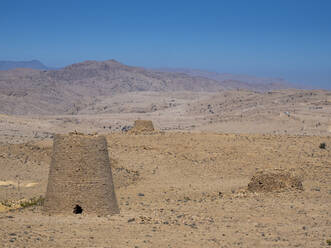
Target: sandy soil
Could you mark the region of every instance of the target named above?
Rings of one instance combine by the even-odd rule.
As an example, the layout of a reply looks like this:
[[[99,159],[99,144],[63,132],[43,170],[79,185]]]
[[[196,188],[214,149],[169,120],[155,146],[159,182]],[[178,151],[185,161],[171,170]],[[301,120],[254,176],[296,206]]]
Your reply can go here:
[[[104,217],[82,215],[62,216],[50,216],[43,214],[41,207],[37,206],[9,211],[6,207],[0,205],[0,235],[1,247],[327,247],[327,240],[331,238],[331,221],[330,217],[331,195],[331,136],[252,134],[238,134],[174,132],[156,132],[149,134],[133,135],[114,133],[107,135],[110,156],[113,162],[113,171],[117,196],[121,211],[119,215]],[[4,144],[0,146],[0,199],[3,203],[45,195],[52,142],[49,138],[42,141],[32,141],[15,144]],[[252,176],[261,170],[268,170],[273,168],[278,168],[290,171],[303,179],[303,190],[290,190],[263,193],[249,192],[247,186]],[[326,150],[318,147],[323,141],[326,145]]]

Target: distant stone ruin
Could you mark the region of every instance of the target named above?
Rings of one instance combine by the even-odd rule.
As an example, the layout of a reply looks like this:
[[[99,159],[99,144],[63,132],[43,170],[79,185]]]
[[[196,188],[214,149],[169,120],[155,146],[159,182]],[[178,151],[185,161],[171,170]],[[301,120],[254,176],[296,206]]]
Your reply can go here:
[[[108,154],[106,137],[98,136],[85,135],[77,133],[72,133],[68,135],[54,135],[53,152],[49,175],[49,179],[47,189],[44,206],[44,212],[51,214],[82,214],[111,215],[119,213],[119,210],[114,189],[111,166]]]
[[[133,128],[129,130],[129,133],[135,133],[135,134],[147,132],[151,132],[155,131],[154,126],[152,121],[148,120],[136,120],[134,123],[134,124]]]
[[[296,176],[291,173],[287,171],[279,170],[269,170],[265,171],[261,171],[254,175],[248,185],[248,190],[252,192],[271,192],[275,191],[294,190],[303,190],[302,180],[300,177]]]

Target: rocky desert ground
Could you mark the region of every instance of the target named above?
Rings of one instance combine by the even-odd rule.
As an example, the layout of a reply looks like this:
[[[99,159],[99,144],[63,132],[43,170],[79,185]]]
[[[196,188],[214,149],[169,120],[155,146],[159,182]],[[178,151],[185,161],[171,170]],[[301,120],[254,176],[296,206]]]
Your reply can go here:
[[[116,133],[108,135],[109,152],[112,162],[116,193],[121,211],[119,215],[104,217],[82,215],[62,216],[49,216],[43,213],[41,206],[19,208],[2,206],[0,217],[1,242],[3,247],[198,247],[326,247],[330,237],[331,167],[330,137],[293,135],[201,133],[177,132],[157,132],[146,134],[124,134]],[[36,198],[45,194],[52,146],[51,140],[18,144],[1,145],[1,186],[0,197],[5,205],[24,199]],[[289,189],[266,192],[250,192],[247,187],[252,177],[259,171],[276,170],[288,170],[303,180],[303,190]],[[327,144],[327,149],[318,148],[323,141]]]
[[[331,92],[324,90],[276,89],[264,91],[249,89],[218,88],[217,82],[207,79],[209,90],[198,90],[200,86],[198,78],[193,89],[181,87],[170,90],[158,90],[164,79],[164,74],[151,74],[136,68],[124,68],[125,73],[139,73],[145,77],[152,77],[153,91],[137,90],[140,80],[133,90],[127,90],[106,94],[111,87],[107,84],[90,86],[101,90],[96,97],[86,94],[87,90],[75,91],[80,82],[86,88],[91,82],[81,82],[68,72],[76,65],[58,73],[52,72],[18,72],[25,82],[33,82],[40,73],[49,84],[49,88],[39,88],[35,85],[28,90],[10,84],[17,80],[16,72],[6,72],[0,81],[2,89],[7,85],[10,90],[2,91],[0,125],[0,247],[328,247],[331,243]],[[53,134],[69,132],[95,133],[106,136],[120,213],[112,216],[102,216],[82,214],[62,215],[48,215],[43,212],[42,202],[45,195],[52,152]],[[137,119],[153,120],[155,131],[145,132],[126,132]],[[112,78],[123,78],[123,69],[119,75],[117,69],[107,67],[102,63],[103,71],[111,71]],[[189,79],[189,75],[170,74],[179,81],[168,83],[171,87]],[[64,93],[57,87],[64,79],[69,80]],[[109,74],[96,74],[100,80],[106,80]],[[47,115],[48,108],[55,110]],[[258,177],[264,172],[268,177]]]

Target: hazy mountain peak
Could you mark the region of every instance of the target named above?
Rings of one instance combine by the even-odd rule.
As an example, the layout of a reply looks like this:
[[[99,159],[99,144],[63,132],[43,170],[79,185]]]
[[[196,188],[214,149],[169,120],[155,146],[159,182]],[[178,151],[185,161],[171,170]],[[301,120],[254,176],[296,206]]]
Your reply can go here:
[[[28,61],[0,61],[0,70],[10,70],[20,68],[27,68],[40,70],[44,70],[48,69],[47,66],[46,66],[38,60],[32,60]]]
[[[78,70],[82,69],[87,70],[93,70],[108,71],[112,69],[126,69],[130,68],[130,67],[119,62],[113,59],[109,60],[103,61],[90,60],[88,60],[78,63],[72,64],[63,68],[66,70]]]

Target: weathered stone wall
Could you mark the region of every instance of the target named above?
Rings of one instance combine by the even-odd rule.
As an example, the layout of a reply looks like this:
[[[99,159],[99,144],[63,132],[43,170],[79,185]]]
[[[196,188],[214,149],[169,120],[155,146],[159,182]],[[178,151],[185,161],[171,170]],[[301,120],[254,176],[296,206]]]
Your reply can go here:
[[[47,190],[44,206],[44,211],[51,214],[72,214],[76,205],[80,206],[85,214],[110,215],[119,213],[119,210],[114,189],[112,174],[108,153],[106,137],[100,136],[92,136],[73,134],[67,135],[54,135],[53,152],[49,175]]]
[[[284,170],[280,169],[271,169],[263,171],[258,171],[252,178],[248,186],[248,190],[254,192],[270,192],[274,191],[295,190],[303,190],[302,179],[289,171]]]

